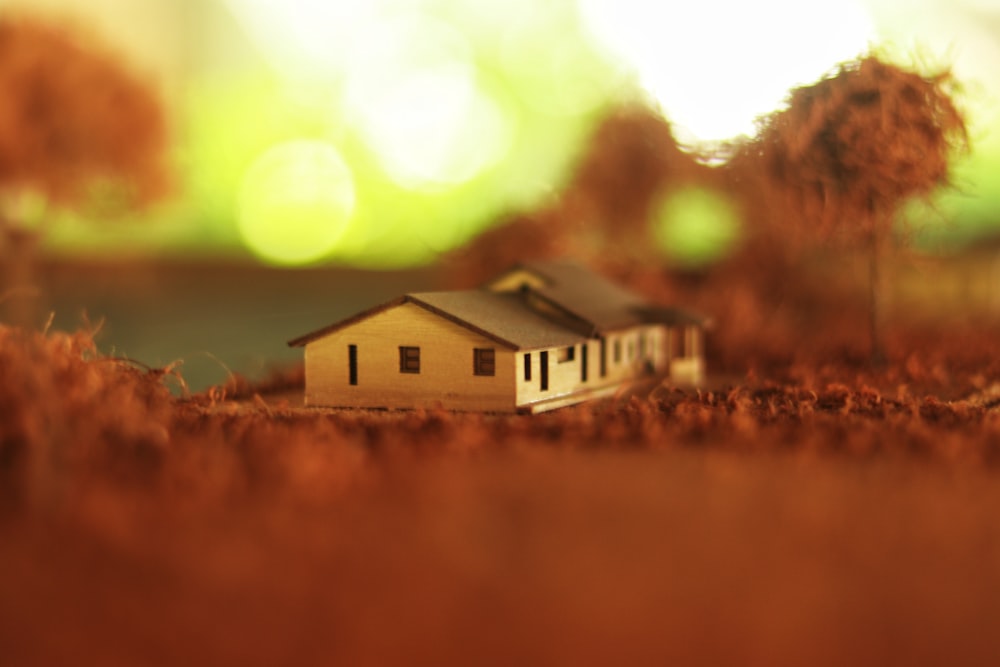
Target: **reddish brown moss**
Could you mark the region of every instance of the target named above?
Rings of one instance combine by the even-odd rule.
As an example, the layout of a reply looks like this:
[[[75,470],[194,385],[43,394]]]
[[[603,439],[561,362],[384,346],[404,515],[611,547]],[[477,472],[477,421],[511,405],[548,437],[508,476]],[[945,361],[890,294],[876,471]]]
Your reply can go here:
[[[211,396],[174,400],[163,387],[164,374],[97,357],[86,334],[40,336],[3,328],[0,335],[0,485],[5,490],[0,522],[0,639],[11,664],[50,664],[81,656],[105,664],[273,664],[277,662],[504,664],[538,658],[555,663],[603,664],[619,659],[744,664],[859,662],[877,652],[880,662],[946,655],[969,665],[987,655],[999,616],[995,508],[999,501],[1000,419],[979,373],[999,373],[993,361],[949,367],[947,387],[981,387],[963,400],[949,401],[893,387],[915,378],[942,391],[937,376],[905,362],[878,372],[831,365],[780,383],[757,381],[703,392],[654,387],[630,396],[526,418],[437,412],[298,411],[256,401],[238,404]],[[835,625],[838,642],[825,643]]]

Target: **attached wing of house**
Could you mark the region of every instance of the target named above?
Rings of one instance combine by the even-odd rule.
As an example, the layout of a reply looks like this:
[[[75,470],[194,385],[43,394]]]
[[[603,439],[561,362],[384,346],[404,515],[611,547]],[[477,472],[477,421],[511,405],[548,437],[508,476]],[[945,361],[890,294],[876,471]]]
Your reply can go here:
[[[409,294],[291,341],[289,345],[305,347],[306,405],[379,408],[413,408],[442,406],[449,409],[506,412],[520,411],[537,412],[612,393],[645,373],[669,374],[676,381],[698,382],[704,372],[700,339],[705,320],[675,309],[659,308],[576,264],[565,262],[542,262],[515,266],[480,290]]]

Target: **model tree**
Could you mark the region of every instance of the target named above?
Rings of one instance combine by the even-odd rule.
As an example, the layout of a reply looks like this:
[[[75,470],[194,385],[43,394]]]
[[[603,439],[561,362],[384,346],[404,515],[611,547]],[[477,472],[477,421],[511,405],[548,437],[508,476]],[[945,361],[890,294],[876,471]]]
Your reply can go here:
[[[516,261],[569,255],[588,260],[604,261],[612,257],[621,262],[662,262],[651,229],[652,211],[661,196],[672,188],[687,184],[704,184],[712,178],[712,170],[679,145],[668,122],[658,110],[642,104],[629,103],[608,113],[598,125],[570,178],[558,197],[542,209],[520,215],[488,231],[449,258],[456,276],[473,276],[483,282]]]
[[[38,215],[37,208],[61,207],[81,211],[97,211],[109,215],[139,208],[161,197],[167,191],[168,175],[164,158],[167,141],[166,122],[162,106],[150,86],[128,70],[114,56],[58,26],[26,18],[0,17],[0,259],[6,269],[2,288],[9,319],[25,325],[25,300],[16,293],[32,283],[35,248],[48,216]],[[25,202],[34,202],[36,220],[27,220]]]
[[[665,189],[680,183],[702,180],[707,169],[692,154],[684,151],[675,138],[670,124],[659,111],[639,104],[633,104],[614,111],[599,125],[564,194],[564,198],[578,200],[577,208],[589,209],[589,215],[618,235],[637,229],[640,237],[648,231],[651,209]]]
[[[836,237],[866,246],[870,259],[870,322],[873,360],[884,358],[880,306],[883,283],[880,264],[901,206],[911,197],[928,197],[940,186],[948,183],[953,155],[968,145],[965,120],[952,99],[955,83],[949,71],[927,76],[886,63],[872,55],[841,66],[836,72],[812,85],[792,90],[787,108],[764,119],[751,151],[759,161],[772,196],[786,199],[778,210],[792,218],[785,223],[801,223],[808,234],[825,240]]]

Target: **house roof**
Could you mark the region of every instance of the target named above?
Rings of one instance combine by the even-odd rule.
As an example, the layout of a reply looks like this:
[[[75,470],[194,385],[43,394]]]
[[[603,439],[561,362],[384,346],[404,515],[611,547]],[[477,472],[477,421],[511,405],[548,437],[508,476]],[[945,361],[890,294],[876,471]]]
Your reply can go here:
[[[713,325],[713,321],[709,318],[696,313],[673,307],[663,307],[650,305],[638,307],[636,312],[643,322],[651,324],[661,324],[669,326],[680,326],[691,325],[710,329]]]
[[[482,290],[464,290],[466,291],[430,292],[408,294],[292,340],[288,344],[293,347],[301,346],[383,311],[407,303],[412,303],[511,349],[531,349],[574,345],[587,337],[553,322],[530,308],[524,295],[517,293],[501,293]]]
[[[710,323],[703,317],[678,309],[655,306],[636,294],[625,289],[577,264],[566,261],[539,261],[523,263],[512,268],[487,285],[486,289],[408,294],[292,340],[288,344],[294,347],[301,346],[383,311],[407,303],[412,303],[511,349],[531,349],[569,346],[586,339],[640,324],[693,325],[706,326]],[[542,284],[501,291],[490,288],[518,271],[526,271],[537,277]]]
[[[558,324],[533,310],[526,301],[525,296],[517,293],[496,293],[483,290],[469,290],[465,291],[421,293],[410,295],[414,302],[512,348],[521,349],[567,346],[583,341],[587,337]]]
[[[590,327],[591,335],[597,335],[645,323],[682,324],[705,324],[703,318],[677,309],[658,307],[650,304],[642,297],[571,261],[528,261],[513,267],[491,283],[498,283],[506,276],[518,271],[526,271],[540,278],[544,284],[522,288],[534,293],[554,307],[585,323]]]

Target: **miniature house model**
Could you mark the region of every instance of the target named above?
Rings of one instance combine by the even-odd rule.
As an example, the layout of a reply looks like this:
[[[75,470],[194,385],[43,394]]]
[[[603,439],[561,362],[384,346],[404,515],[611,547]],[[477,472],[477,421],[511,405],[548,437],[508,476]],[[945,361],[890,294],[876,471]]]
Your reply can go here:
[[[539,412],[611,394],[643,375],[661,374],[674,383],[699,383],[703,376],[702,336],[705,320],[676,309],[659,307],[576,264],[568,262],[535,262],[517,265],[478,290],[408,294],[288,342],[305,348],[305,403],[311,406],[382,408],[444,407],[448,409],[496,412]]]

